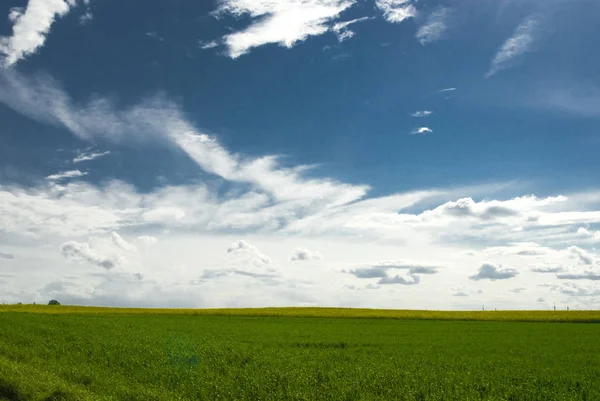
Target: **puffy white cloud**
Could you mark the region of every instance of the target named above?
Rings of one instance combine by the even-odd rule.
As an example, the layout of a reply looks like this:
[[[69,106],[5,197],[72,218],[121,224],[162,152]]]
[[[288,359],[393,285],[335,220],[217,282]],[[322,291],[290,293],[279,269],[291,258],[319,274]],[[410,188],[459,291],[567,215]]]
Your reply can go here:
[[[227,248],[227,253],[231,255],[235,256],[238,261],[241,261],[245,264],[250,264],[258,267],[267,266],[271,265],[272,261],[270,257],[262,253],[253,245],[243,240],[238,241],[234,242]]]
[[[542,15],[535,14],[525,19],[516,29],[513,34],[500,48],[493,59],[489,70],[485,77],[490,77],[501,71],[509,68],[514,64],[515,60],[527,53],[532,51],[540,33],[540,27],[542,23]]]
[[[585,250],[580,248],[576,246],[570,246],[569,249],[572,258],[581,261],[579,262],[585,265],[593,265],[595,262],[595,258]]]
[[[50,29],[56,18],[61,17],[68,13],[70,9],[76,5],[77,0],[29,0],[25,9],[13,8],[9,15],[9,20],[14,23],[12,36],[8,37],[0,37],[0,53],[3,57],[3,65],[10,66],[29,55],[35,53],[39,48],[43,46]]]
[[[138,236],[136,240],[148,246],[156,244],[158,242],[158,238],[154,237],[155,236],[144,235],[142,236]]]
[[[383,12],[384,17],[388,22],[395,23],[399,23],[409,18],[414,18],[418,13],[416,8],[414,5],[412,0],[376,0],[375,3],[377,7]]]
[[[557,267],[549,266],[541,266],[537,267],[533,267],[531,270],[532,272],[543,273],[560,273],[565,271],[565,268],[561,266],[555,266]]]
[[[84,176],[88,174],[86,172],[82,172],[79,170],[69,170],[71,171],[67,171],[56,174],[51,175],[46,177],[46,179],[53,181],[59,181],[71,178],[76,178]]]
[[[253,20],[247,28],[227,35],[223,38],[223,43],[227,46],[229,57],[236,58],[248,52],[253,48],[268,44],[275,43],[290,48],[300,41],[306,40],[310,36],[320,35],[330,30],[330,22],[335,19],[345,10],[355,4],[355,0],[221,0],[220,5],[216,12],[218,16],[228,14],[236,17],[249,16]]]
[[[112,152],[108,151],[104,151],[106,152],[84,152],[80,153],[73,159],[73,163],[79,163],[87,161],[91,161],[108,155]]]
[[[323,259],[322,255],[318,252],[309,250],[305,248],[295,248],[289,260],[295,262],[308,261],[318,261]]]
[[[469,277],[472,280],[493,280],[491,281],[510,279],[516,277],[519,273],[517,269],[487,263],[480,266],[478,273]]]
[[[120,235],[116,232],[111,232],[111,238],[114,244],[121,249],[128,252],[135,252],[137,251],[137,247],[133,244],[128,242]]]
[[[411,135],[420,135],[430,133],[434,132],[433,131],[433,130],[427,127],[421,127],[414,129],[411,133]]]
[[[423,46],[433,42],[443,39],[444,34],[448,31],[449,27],[454,16],[454,12],[451,8],[439,6],[430,14],[427,17],[424,24],[420,27],[416,34],[416,38]]]
[[[95,266],[101,267],[107,270],[113,269],[117,264],[119,262],[103,256],[90,247],[88,243],[82,243],[75,241],[70,241],[65,243],[61,247],[61,253],[66,259],[89,263]]]
[[[420,282],[420,277],[415,275],[406,275],[402,276],[396,275],[392,277],[384,277],[378,280],[377,284],[382,285],[398,284],[403,285],[418,285]]]

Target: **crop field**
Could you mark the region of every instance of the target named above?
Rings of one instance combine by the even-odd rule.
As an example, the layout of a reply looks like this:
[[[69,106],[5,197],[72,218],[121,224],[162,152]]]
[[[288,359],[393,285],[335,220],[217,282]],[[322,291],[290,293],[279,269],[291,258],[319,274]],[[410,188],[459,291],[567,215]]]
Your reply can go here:
[[[0,400],[345,400],[600,400],[600,327],[599,312],[433,312],[303,308],[230,310],[159,310],[32,306],[0,306]]]

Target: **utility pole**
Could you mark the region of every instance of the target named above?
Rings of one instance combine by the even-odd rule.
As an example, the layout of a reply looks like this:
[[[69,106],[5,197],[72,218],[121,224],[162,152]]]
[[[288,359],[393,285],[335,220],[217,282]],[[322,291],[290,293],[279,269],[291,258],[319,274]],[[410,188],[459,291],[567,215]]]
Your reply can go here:
[[[556,306],[554,301],[554,305],[553,308],[555,312],[556,310]]]

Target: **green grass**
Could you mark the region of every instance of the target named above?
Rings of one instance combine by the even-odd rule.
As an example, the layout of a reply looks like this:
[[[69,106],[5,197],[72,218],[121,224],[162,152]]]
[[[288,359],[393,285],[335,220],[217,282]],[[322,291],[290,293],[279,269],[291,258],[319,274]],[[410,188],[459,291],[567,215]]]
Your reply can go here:
[[[295,315],[320,312],[320,318],[244,316],[214,316],[186,311],[140,310],[22,306],[19,313],[12,307],[4,307],[0,317],[0,400],[367,400],[600,400],[600,325],[579,323],[533,323],[488,321],[330,318],[323,315],[325,309],[299,309]],[[339,310],[342,316],[352,315],[351,310]],[[292,308],[278,312],[289,315]]]

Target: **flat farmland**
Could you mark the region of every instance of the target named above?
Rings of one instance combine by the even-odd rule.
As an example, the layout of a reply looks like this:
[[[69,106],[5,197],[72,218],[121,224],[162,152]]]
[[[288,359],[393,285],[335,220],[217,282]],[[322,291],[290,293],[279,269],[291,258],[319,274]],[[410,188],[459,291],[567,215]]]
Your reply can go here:
[[[392,311],[310,308],[220,310],[168,310],[30,306],[0,306],[0,399],[7,400],[419,400],[600,400],[600,326],[597,312],[444,312]]]

